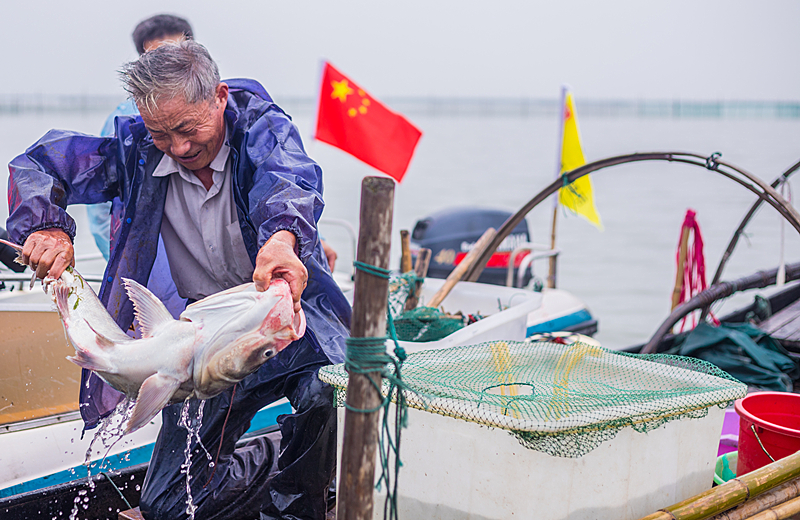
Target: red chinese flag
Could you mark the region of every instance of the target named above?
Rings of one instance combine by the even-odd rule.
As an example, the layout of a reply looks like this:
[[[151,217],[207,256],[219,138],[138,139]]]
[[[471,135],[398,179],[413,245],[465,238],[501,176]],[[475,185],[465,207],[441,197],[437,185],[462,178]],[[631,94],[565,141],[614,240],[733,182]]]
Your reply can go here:
[[[417,143],[421,136],[421,132],[403,116],[390,110],[326,62],[324,68],[317,114],[316,139],[337,147],[400,182],[405,174]]]

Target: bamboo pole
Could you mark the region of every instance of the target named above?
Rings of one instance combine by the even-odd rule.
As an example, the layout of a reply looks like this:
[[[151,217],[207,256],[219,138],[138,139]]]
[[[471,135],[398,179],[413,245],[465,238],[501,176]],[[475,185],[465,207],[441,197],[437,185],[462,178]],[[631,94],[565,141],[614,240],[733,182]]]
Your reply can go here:
[[[423,248],[418,251],[415,267],[415,273],[418,279],[411,291],[407,299],[404,307],[404,311],[408,311],[417,307],[423,280],[427,275],[428,270],[432,253],[431,249],[427,248]]]
[[[706,491],[688,499],[663,509],[645,517],[639,520],[705,520],[714,515],[724,512],[741,504],[747,500],[762,494],[800,476],[800,451],[773,463],[731,480],[726,483]]]
[[[800,494],[800,476],[747,501],[738,507],[712,517],[710,520],[745,520],[756,514],[799,496]]]
[[[442,287],[433,296],[427,306],[435,308],[439,306],[444,299],[482,253],[487,246],[492,240],[496,234],[495,228],[488,228],[480,238],[476,242],[474,246],[459,264],[451,271]]]
[[[683,288],[684,280],[684,270],[687,257],[688,243],[690,228],[687,227],[682,229],[681,237],[680,241],[677,268],[675,285],[673,290],[671,310],[674,310],[680,303],[680,296]]]
[[[365,520],[372,519],[375,460],[380,412],[363,413],[351,410],[371,410],[379,407],[382,397],[376,389],[381,386],[381,375],[379,371],[364,374],[350,373],[348,385],[343,447],[340,476],[337,518],[341,520]],[[358,261],[385,269],[389,268],[393,206],[394,181],[386,178],[366,177],[362,183],[359,238],[357,256]],[[357,270],[355,278],[354,298],[351,333],[353,337],[380,337],[386,334],[386,313],[388,297],[388,280]]]
[[[800,513],[800,498],[796,498],[775,506],[746,519],[749,520],[783,520],[794,516],[795,514]]]
[[[410,236],[408,230],[400,230],[401,240],[401,273],[405,273],[411,270],[412,268],[410,245]]]

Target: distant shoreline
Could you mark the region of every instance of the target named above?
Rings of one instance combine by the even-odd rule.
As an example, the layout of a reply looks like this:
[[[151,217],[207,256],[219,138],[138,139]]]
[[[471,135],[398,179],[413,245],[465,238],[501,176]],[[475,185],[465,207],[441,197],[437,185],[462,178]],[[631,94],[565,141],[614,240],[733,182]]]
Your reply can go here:
[[[584,99],[578,101],[578,110],[581,117],[628,117],[682,119],[686,118],[703,119],[747,118],[764,119],[800,119],[800,101],[700,101],[692,100],[638,99],[618,100]],[[406,115],[441,116],[445,117],[470,116],[497,116],[531,118],[556,116],[558,109],[558,99],[538,98],[446,97],[388,97],[383,100],[390,108]],[[124,99],[120,96],[103,95],[0,94],[0,116],[31,113],[109,113]],[[276,96],[276,100],[287,112],[298,115],[312,114],[316,106],[316,98],[309,97]]]

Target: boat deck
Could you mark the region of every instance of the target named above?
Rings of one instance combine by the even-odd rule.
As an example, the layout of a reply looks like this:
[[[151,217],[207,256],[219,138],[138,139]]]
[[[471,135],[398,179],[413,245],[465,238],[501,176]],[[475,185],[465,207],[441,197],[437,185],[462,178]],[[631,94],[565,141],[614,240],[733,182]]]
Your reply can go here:
[[[789,305],[762,322],[759,327],[781,343],[787,348],[796,352],[800,351],[800,299]]]

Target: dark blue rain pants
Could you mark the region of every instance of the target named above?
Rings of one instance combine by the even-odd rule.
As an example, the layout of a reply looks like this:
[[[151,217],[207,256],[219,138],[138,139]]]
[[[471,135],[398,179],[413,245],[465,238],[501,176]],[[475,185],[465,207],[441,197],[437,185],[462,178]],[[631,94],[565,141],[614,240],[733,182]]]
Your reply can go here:
[[[250,519],[325,519],[329,486],[334,476],[336,459],[336,414],[333,404],[333,389],[317,378],[319,367],[331,364],[325,354],[309,340],[309,330],[305,337],[295,342],[237,385],[231,405],[232,388],[205,402],[200,436],[203,444],[213,457],[218,449],[224,421],[230,407],[230,413],[225,429],[217,468],[213,475],[205,452],[193,441],[191,473],[191,489],[197,520]],[[145,480],[140,503],[141,512],[147,520],[186,519],[186,475],[181,473],[188,430],[177,424],[183,403],[166,407],[162,413],[163,423]],[[290,401],[296,413],[277,417],[281,435],[279,451],[265,438],[255,439],[236,450],[236,443],[249,427],[251,420],[258,410],[284,396]],[[190,417],[195,418],[200,401],[192,401]]]

